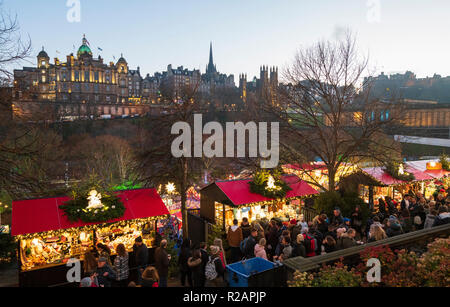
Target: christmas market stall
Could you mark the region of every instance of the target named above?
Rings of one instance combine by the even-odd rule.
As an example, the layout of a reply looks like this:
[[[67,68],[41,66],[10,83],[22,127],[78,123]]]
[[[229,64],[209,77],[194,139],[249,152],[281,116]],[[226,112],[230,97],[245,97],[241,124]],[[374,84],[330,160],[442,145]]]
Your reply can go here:
[[[232,225],[233,219],[240,221],[246,216],[250,222],[264,218],[269,219],[276,217],[283,220],[288,216],[292,219],[299,218],[301,206],[304,205],[304,198],[318,194],[316,190],[295,175],[272,176],[269,172],[259,172],[253,176],[253,179],[239,180],[217,181],[205,187],[200,191],[201,195],[201,204],[200,211],[201,217],[213,224],[220,225],[224,228]]]
[[[46,286],[67,285],[66,273],[71,268],[66,265],[69,259],[78,259],[82,262],[84,258],[84,253],[91,249],[99,242],[109,246],[113,258],[118,245],[123,243],[130,254],[130,269],[134,268],[133,244],[137,237],[142,237],[144,242],[149,248],[149,260],[152,264],[158,221],[167,217],[169,212],[155,189],[138,189],[134,190],[106,193],[100,193],[95,190],[90,191],[87,195],[78,195],[74,194],[70,197],[63,197],[23,200],[13,202],[12,211],[12,225],[11,234],[16,237],[18,242],[19,278],[20,286]]]
[[[448,168],[448,165],[444,165],[442,164],[448,162],[440,160],[424,160],[407,162],[407,164],[417,169],[434,178],[434,180],[425,182],[422,183],[423,187],[423,193],[426,199],[431,199],[435,195],[442,189],[447,190],[450,185],[450,171],[443,168]]]
[[[298,176],[300,179],[319,185],[324,186],[328,186],[329,177],[328,176],[328,170],[326,164],[323,162],[310,162],[312,163],[296,164],[287,164],[282,166],[284,173]],[[348,163],[341,163],[341,164],[337,171],[335,178],[336,183],[339,183],[340,179],[345,177],[357,171],[358,167],[355,165]]]
[[[420,192],[425,195],[427,185],[432,182],[434,178],[428,174],[407,164],[399,163],[401,164],[393,164],[389,166],[364,168],[344,178],[340,184],[340,189],[350,189],[358,192],[361,198],[374,209],[378,211],[378,201],[381,197],[383,200],[387,196],[399,202],[402,200],[403,195],[407,193],[415,193]]]

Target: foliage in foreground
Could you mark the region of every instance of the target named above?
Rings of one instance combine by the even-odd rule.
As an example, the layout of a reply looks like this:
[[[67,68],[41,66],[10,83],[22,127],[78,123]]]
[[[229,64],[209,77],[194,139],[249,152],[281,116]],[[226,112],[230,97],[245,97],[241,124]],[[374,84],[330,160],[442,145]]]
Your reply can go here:
[[[334,265],[330,266],[325,266],[318,272],[311,273],[307,272],[295,272],[292,280],[287,282],[290,287],[450,287],[450,237],[446,239],[437,239],[427,246],[427,251],[421,255],[405,250],[398,250],[392,251],[388,246],[383,246],[368,248],[361,253],[361,263],[357,266],[351,269],[343,264],[343,259]],[[365,278],[369,269],[365,264],[369,258],[377,258],[381,264],[381,283],[368,283]]]

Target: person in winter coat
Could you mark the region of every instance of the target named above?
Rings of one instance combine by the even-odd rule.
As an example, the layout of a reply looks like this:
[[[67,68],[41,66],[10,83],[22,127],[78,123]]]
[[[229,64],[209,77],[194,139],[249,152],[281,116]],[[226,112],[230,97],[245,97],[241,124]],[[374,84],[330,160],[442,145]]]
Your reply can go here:
[[[368,243],[369,243],[385,239],[388,237],[382,227],[381,227],[377,225],[373,228],[372,229],[370,233],[369,232]]]
[[[435,221],[437,217],[438,212],[433,208],[434,209],[430,209],[430,213],[428,214],[427,215],[424,224],[424,229],[428,229],[432,228]]]
[[[94,255],[91,251],[87,251],[84,255],[84,261],[83,265],[84,273],[83,277],[89,277],[96,271],[98,263],[97,260]]]
[[[202,257],[200,249],[195,249],[192,255],[193,256],[188,259],[188,265],[192,273],[192,277],[193,285],[194,288],[198,288],[203,286],[203,281],[205,278],[205,274],[202,263]]]
[[[301,257],[306,258],[306,249],[304,245],[304,237],[303,235],[299,233],[296,238],[296,242],[293,242],[292,247],[292,257]]]
[[[205,242],[201,242],[199,246],[200,248],[201,257],[202,261],[202,268],[203,276],[205,276],[205,272],[206,266],[209,260],[209,254],[207,250],[207,243]],[[204,287],[206,282],[206,278],[205,277],[202,281],[202,287]]]
[[[244,217],[242,220],[241,225],[242,232],[243,236],[243,239],[245,239],[250,235],[251,229],[252,228],[248,221],[248,219]]]
[[[246,241],[244,245],[244,255],[246,259],[250,259],[255,257],[254,250],[255,246],[257,243],[257,239],[258,233],[257,229],[253,228],[250,235]]]
[[[129,257],[125,247],[124,244],[119,244],[116,249],[117,255],[117,256],[114,260],[114,268],[117,274],[116,286],[120,287],[126,287],[128,281],[129,273]]]
[[[208,279],[208,266],[207,264],[206,275],[207,280],[206,284],[206,287],[222,287],[224,284],[224,274],[225,270],[220,259],[219,252],[220,254],[220,248],[217,246],[212,245],[210,248],[211,253],[210,254],[210,259],[208,263],[209,264],[210,262],[214,264],[214,268],[217,275],[214,279]]]
[[[327,221],[327,215],[325,214],[321,214],[318,219],[317,222],[318,220],[317,226],[317,230],[324,234],[328,232],[328,227],[329,225]]]
[[[220,250],[219,255],[220,258],[222,262],[223,267],[226,268],[227,263],[226,258],[225,249],[224,251],[222,240],[219,238],[215,238],[214,241],[213,245],[218,246]]]
[[[262,258],[268,260],[267,255],[265,250],[266,240],[265,238],[261,238],[258,244],[256,244],[254,249],[255,257],[257,257]]]
[[[403,231],[399,221],[398,220],[395,216],[391,216],[388,221],[387,224],[386,235],[389,237],[393,237],[398,235],[403,234]]]
[[[109,247],[99,242],[96,246],[98,251],[99,258],[102,257],[106,258],[109,266],[112,267],[112,263],[110,258],[111,254],[111,251]]]
[[[275,256],[274,259],[276,261],[278,260],[282,262],[292,256],[292,251],[291,240],[289,236],[283,236],[281,243],[281,252],[280,256]]]
[[[356,234],[356,232],[354,229],[350,229],[346,232],[342,233],[337,241],[337,249],[340,250],[352,247],[357,245],[357,244],[354,238]]]
[[[109,265],[106,258],[104,257],[100,257],[98,261],[98,265],[97,270],[96,270],[99,287],[111,287],[112,282],[115,281],[117,276],[115,272]]]
[[[439,215],[436,218],[434,224],[433,222],[433,227],[441,226],[442,225],[449,224],[450,222],[450,212],[448,212],[448,210],[447,206],[443,205],[445,206],[440,206],[438,211]]]
[[[191,240],[189,239],[185,239],[182,244],[180,249],[180,253],[178,259],[178,264],[180,271],[180,279],[182,287],[184,287],[186,283],[186,278],[190,288],[191,287],[193,286],[192,279],[191,271],[188,265],[188,260],[191,256]]]
[[[142,275],[142,287],[154,287],[152,288],[158,287],[159,277],[156,268],[150,266],[145,269]]]
[[[160,245],[161,246],[156,249],[155,254],[155,258],[156,268],[158,272],[159,278],[160,283],[159,284],[160,287],[167,287],[168,271],[171,255],[169,255],[166,249],[167,247],[167,240],[162,240]]]
[[[324,254],[333,252],[337,250],[336,247],[336,241],[333,237],[329,235],[328,237],[327,235],[323,242],[322,247],[323,247],[322,250],[323,251],[322,254],[324,253],[326,253]]]
[[[275,220],[272,220],[270,223],[268,237],[267,244],[268,244],[267,248],[269,253],[269,257],[271,258],[275,255],[275,251],[279,241],[279,237],[280,235],[278,226]]]
[[[231,263],[234,263],[240,261],[241,257],[240,244],[243,240],[243,235],[241,227],[238,226],[238,221],[236,218],[233,222],[233,225],[229,227],[227,234],[227,238],[231,251]]]
[[[147,246],[143,243],[142,237],[139,237],[135,239],[135,243],[133,246],[133,250],[135,255],[135,259],[138,272],[138,283],[140,283],[142,274],[148,264],[148,250]]]
[[[332,224],[335,228],[344,223],[344,220],[342,216],[340,208],[336,207],[333,212],[333,216],[331,220],[331,226]]]

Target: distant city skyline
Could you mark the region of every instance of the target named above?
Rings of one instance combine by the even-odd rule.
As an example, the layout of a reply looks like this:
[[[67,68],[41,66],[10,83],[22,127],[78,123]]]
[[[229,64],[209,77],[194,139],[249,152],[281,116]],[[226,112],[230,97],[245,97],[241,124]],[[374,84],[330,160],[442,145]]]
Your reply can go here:
[[[306,47],[321,39],[333,39],[340,36],[346,28],[356,33],[361,52],[370,54],[370,65],[375,76],[380,73],[391,74],[412,71],[420,78],[436,75],[450,76],[450,63],[447,59],[450,52],[450,42],[447,38],[447,30],[450,26],[450,20],[447,16],[450,6],[450,2],[443,0],[400,0],[396,1],[378,0],[348,0],[343,4],[337,1],[321,1],[317,3],[285,0],[271,1],[267,0],[189,1],[148,1],[138,0],[127,2],[115,0],[98,0],[94,1],[80,0],[81,8],[80,22],[68,22],[66,0],[31,1],[21,0],[4,0],[2,10],[17,15],[23,36],[31,36],[33,51],[28,65],[36,64],[36,55],[44,46],[52,61],[56,57],[63,59],[70,53],[76,53],[84,33],[90,42],[95,58],[100,54],[106,62],[115,61],[123,54],[132,70],[139,66],[143,75],[166,70],[169,64],[204,71],[209,59],[210,41],[213,45],[214,61],[220,73],[234,74],[236,83],[240,73],[246,73],[249,80],[258,75],[261,65],[278,66],[281,72],[292,60],[299,47]]]

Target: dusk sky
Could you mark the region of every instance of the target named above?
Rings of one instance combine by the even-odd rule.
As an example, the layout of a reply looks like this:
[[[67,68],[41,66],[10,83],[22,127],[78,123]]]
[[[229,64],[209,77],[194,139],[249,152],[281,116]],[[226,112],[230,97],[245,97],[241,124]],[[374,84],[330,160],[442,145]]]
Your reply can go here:
[[[297,49],[321,39],[333,39],[348,27],[356,33],[361,51],[370,53],[370,65],[378,72],[393,73],[411,70],[420,77],[431,76],[436,72],[444,76],[450,75],[450,17],[450,0],[348,0],[344,1],[326,0],[315,1],[297,0],[182,0],[132,0],[128,1],[110,0],[81,0],[81,21],[72,23],[67,20],[67,0],[3,0],[3,9],[18,16],[22,33],[31,37],[33,48],[31,62],[36,63],[35,57],[43,45],[51,58],[58,57],[65,60],[66,55],[76,51],[80,45],[84,32],[96,57],[100,53],[107,63],[123,54],[132,70],[140,66],[142,75],[166,70],[168,64],[204,70],[208,61],[209,43],[213,42],[215,64],[220,72],[234,75],[237,83],[239,73],[247,73],[249,79],[258,74],[260,65],[279,66],[280,70],[291,61]],[[103,48],[101,53],[96,47]]]

